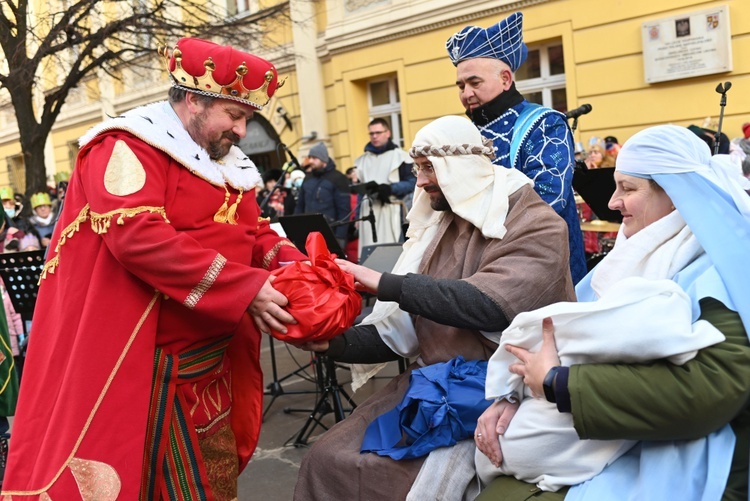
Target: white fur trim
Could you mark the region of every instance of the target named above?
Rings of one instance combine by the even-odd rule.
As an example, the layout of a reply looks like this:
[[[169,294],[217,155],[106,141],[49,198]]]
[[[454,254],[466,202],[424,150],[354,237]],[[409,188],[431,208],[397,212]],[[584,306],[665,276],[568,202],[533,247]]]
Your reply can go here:
[[[137,108],[95,126],[80,138],[79,143],[82,148],[98,135],[111,130],[124,130],[134,135],[148,144],[164,152],[199,177],[216,186],[228,185],[234,188],[249,191],[261,183],[261,177],[254,163],[237,146],[232,146],[228,154],[219,161],[211,160],[208,153],[192,139],[167,100],[156,103]]]

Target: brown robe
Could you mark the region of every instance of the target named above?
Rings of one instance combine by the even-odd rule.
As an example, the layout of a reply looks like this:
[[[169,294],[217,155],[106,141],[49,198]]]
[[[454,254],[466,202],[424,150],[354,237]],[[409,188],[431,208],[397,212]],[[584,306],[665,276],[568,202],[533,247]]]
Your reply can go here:
[[[536,309],[555,302],[576,300],[569,270],[566,223],[527,185],[510,195],[508,215],[505,224],[508,233],[501,239],[486,239],[476,227],[452,213],[446,213],[434,240],[429,246],[421,263],[419,272],[438,279],[464,279],[498,303],[510,322],[520,312]],[[294,494],[295,501],[405,500],[425,458],[398,461],[372,453],[361,454],[360,449],[365,429],[376,417],[393,408],[400,402],[409,384],[411,371],[420,366],[414,364],[358,407],[349,417],[337,424],[319,438],[303,460]],[[487,360],[498,346],[477,331],[441,325],[420,316],[415,316],[415,327],[420,347],[420,356],[425,364],[445,362],[461,354],[467,360]]]

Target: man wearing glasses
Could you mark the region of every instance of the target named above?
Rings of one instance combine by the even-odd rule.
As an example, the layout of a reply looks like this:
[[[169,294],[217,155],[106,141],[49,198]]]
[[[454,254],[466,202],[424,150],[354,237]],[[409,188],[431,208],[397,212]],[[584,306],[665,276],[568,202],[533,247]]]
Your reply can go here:
[[[391,140],[391,132],[388,122],[382,118],[375,118],[368,125],[370,142],[364,148],[365,153],[355,160],[360,182],[368,185],[368,195],[363,198],[360,213],[363,217],[372,213],[375,218],[372,224],[361,224],[359,230],[359,249],[360,255],[363,247],[374,244],[402,242],[402,226],[403,218],[408,210],[417,179],[411,171],[413,163],[408,154]]]

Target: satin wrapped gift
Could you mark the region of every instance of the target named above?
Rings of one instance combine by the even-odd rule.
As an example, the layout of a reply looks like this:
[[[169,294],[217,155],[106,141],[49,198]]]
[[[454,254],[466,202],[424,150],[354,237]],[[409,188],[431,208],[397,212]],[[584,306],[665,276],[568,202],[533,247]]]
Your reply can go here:
[[[459,441],[472,437],[479,417],[493,401],[485,399],[484,387],[487,371],[487,361],[466,361],[459,356],[449,361],[428,366],[412,371],[410,384],[402,401],[392,410],[376,418],[365,431],[361,452],[372,452],[398,460],[419,458],[428,454],[436,448],[453,446]]]
[[[318,232],[311,232],[306,239],[306,248],[310,263],[295,262],[273,271],[274,276],[273,287],[287,297],[289,301],[286,310],[296,319],[297,323],[288,325],[286,334],[271,329],[271,335],[280,340],[293,343],[300,343],[312,341],[326,341],[342,333],[352,325],[361,311],[362,298],[355,289],[353,276],[342,271],[334,260],[335,256],[328,251],[324,237]]]

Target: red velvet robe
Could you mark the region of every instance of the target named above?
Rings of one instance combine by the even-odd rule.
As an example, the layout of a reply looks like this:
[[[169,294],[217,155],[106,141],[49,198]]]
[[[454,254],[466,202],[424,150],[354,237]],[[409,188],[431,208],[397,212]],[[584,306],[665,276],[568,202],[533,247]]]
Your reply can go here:
[[[3,489],[4,499],[110,499],[137,500],[143,466],[145,435],[156,345],[173,354],[234,334],[227,354],[231,364],[232,400],[231,423],[236,438],[241,472],[255,449],[260,428],[263,386],[258,357],[260,334],[245,310],[278,262],[304,259],[304,255],[270,229],[267,221],[260,220],[253,190],[245,193],[237,207],[238,225],[215,222],[214,216],[225,201],[226,187],[211,184],[164,153],[125,132],[113,130],[96,137],[82,149],[66,197],[64,211],[52,238],[59,248],[52,247],[39,293]],[[144,169],[145,179],[112,176],[107,167],[117,142],[131,150]],[[227,185],[230,206],[241,192]]]

